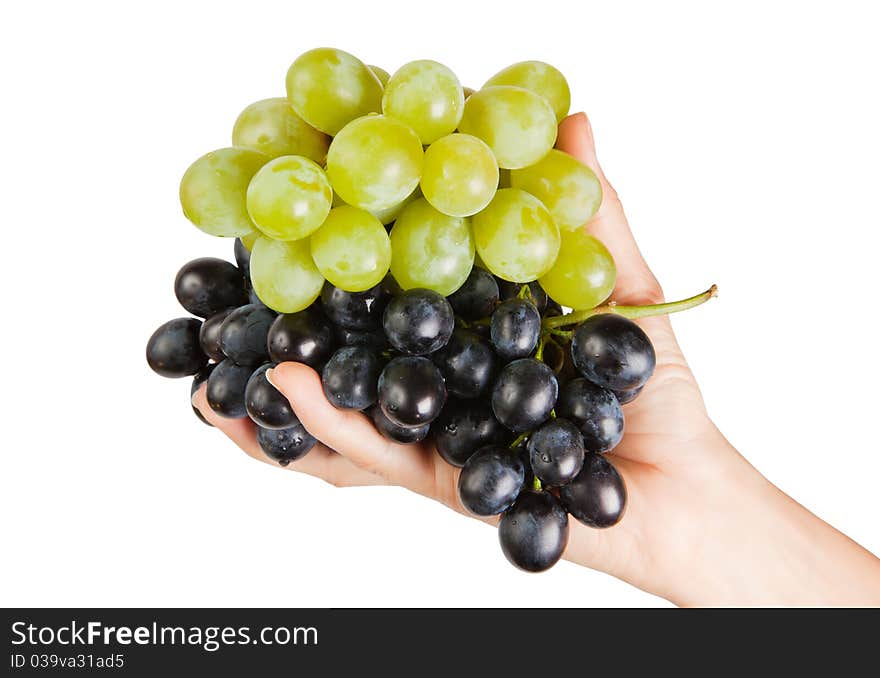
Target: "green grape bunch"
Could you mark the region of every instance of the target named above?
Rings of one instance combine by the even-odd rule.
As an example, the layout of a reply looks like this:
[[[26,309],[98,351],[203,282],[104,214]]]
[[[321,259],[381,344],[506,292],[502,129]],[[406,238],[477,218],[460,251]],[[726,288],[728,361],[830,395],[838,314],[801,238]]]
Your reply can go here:
[[[238,237],[251,253],[252,290],[261,302],[277,312],[294,313],[312,305],[324,281],[353,294],[369,289],[389,276],[400,290],[427,289],[448,297],[461,287],[476,265],[508,283],[540,283],[561,304],[577,310],[595,307],[607,299],[615,282],[614,263],[606,248],[582,229],[602,205],[602,188],[592,169],[554,147],[558,123],[570,112],[571,92],[561,71],[541,61],[521,61],[495,73],[478,91],[463,86],[453,70],[428,58],[409,62],[391,73],[338,48],[320,47],[301,54],[286,71],[286,96],[269,97],[247,105],[233,122],[231,146],[207,153],[194,162],[181,180],[180,197],[185,216],[204,232],[221,237]]]

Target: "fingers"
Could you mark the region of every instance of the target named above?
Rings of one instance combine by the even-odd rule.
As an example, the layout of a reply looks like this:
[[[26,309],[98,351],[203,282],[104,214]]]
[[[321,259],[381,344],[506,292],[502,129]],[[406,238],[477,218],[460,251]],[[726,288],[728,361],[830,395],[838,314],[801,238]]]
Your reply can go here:
[[[315,370],[300,363],[284,362],[269,371],[270,382],[288,398],[298,418],[311,434],[349,460],[356,466],[381,477],[393,484],[400,485],[420,493],[433,496],[436,482],[433,458],[423,445],[407,445],[392,443],[379,434],[367,416],[357,411],[336,409],[325,398],[319,376]]]
[[[302,458],[283,468],[304,473],[321,479],[337,487],[377,485],[387,484],[383,479],[356,466],[350,461],[329,449],[319,442]],[[264,454],[256,438],[254,424],[248,419],[231,419],[220,416],[211,409],[206,400],[204,384],[193,397],[193,403],[207,420],[226,435],[250,456],[259,461],[282,468]]]
[[[591,168],[595,173],[601,184],[603,192],[603,201],[596,215],[588,222],[587,227],[609,250],[614,258],[617,269],[617,282],[612,296],[618,302],[631,304],[656,303],[662,300],[662,292],[656,279],[647,265],[634,239],[617,195],[605,176],[597,159],[592,130],[587,116],[583,113],[577,113],[564,119],[560,125],[557,140],[557,148],[573,156]]]

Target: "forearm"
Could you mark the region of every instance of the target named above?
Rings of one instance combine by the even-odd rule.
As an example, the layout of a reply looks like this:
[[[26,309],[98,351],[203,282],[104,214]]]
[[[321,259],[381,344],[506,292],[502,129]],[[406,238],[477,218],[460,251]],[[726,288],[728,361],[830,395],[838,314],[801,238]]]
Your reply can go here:
[[[822,605],[845,606],[880,605],[880,560],[843,534],[814,515],[763,477],[719,434],[719,451],[712,452],[723,460],[715,484],[715,497],[706,502],[705,510],[694,517],[701,527],[693,547],[691,562],[681,577],[671,577],[666,593],[668,598],[677,604],[687,606],[712,605]]]

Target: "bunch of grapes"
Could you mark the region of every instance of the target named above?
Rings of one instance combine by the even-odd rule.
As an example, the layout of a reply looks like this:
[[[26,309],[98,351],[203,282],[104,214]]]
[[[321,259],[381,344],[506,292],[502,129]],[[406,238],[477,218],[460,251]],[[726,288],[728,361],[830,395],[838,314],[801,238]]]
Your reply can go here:
[[[558,124],[569,110],[570,94],[564,75],[548,64],[524,61],[497,73],[477,92],[463,88],[451,70],[434,61],[411,61],[391,76],[341,50],[324,48],[303,53],[287,71],[287,97],[260,101],[247,107],[233,125],[232,146],[203,155],[185,172],[179,192],[184,213],[197,227],[215,236],[235,237],[235,264],[209,257],[183,265],[174,282],[177,299],[195,317],[174,319],[158,328],[146,346],[149,365],[164,377],[193,377],[192,393],[204,382],[210,408],[224,417],[251,417],[264,454],[284,465],[303,457],[316,443],[265,373],[283,360],[301,362],[320,371],[325,397],[335,408],[365,411],[381,434],[403,445],[430,440],[444,461],[461,468],[458,487],[461,504],[476,516],[500,516],[499,535],[503,552],[516,567],[541,572],[559,560],[568,541],[568,515],[594,528],[609,528],[621,519],[627,502],[624,481],[607,457],[625,433],[622,405],[636,398],[653,372],[656,354],[646,334],[630,319],[682,310],[711,298],[715,289],[679,302],[634,308],[608,302],[617,272],[610,252],[583,228],[602,203],[601,185],[592,170],[554,147]]]

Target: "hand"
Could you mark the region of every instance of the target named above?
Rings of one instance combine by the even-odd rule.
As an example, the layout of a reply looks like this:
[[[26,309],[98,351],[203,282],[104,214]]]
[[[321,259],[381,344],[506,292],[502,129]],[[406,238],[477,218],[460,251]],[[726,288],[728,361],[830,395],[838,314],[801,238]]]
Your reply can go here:
[[[678,604],[880,604],[880,561],[805,510],[769,483],[732,448],[709,419],[697,385],[677,343],[667,316],[638,320],[651,339],[657,354],[657,370],[638,398],[624,407],[626,430],[622,441],[609,457],[625,479],[629,503],[623,520],[612,528],[597,531],[571,519],[567,560],[606,572]],[[437,500],[464,514],[456,492],[459,470],[445,463],[429,444],[401,445],[386,441],[363,413],[334,409],[324,397],[319,375],[304,364],[282,363],[271,371],[271,382],[288,398],[305,428],[321,442],[306,456],[286,468],[317,476],[338,487],[361,485],[398,485]],[[595,170],[605,194],[599,211],[586,227],[612,252],[619,272],[613,298],[621,304],[642,305],[662,302],[662,291],[640,253],[629,228],[620,202],[598,165],[590,126],[585,114],[575,114],[561,122],[557,145]],[[204,416],[254,458],[269,462],[261,452],[250,420],[221,419],[206,405],[203,387],[193,400]]]

